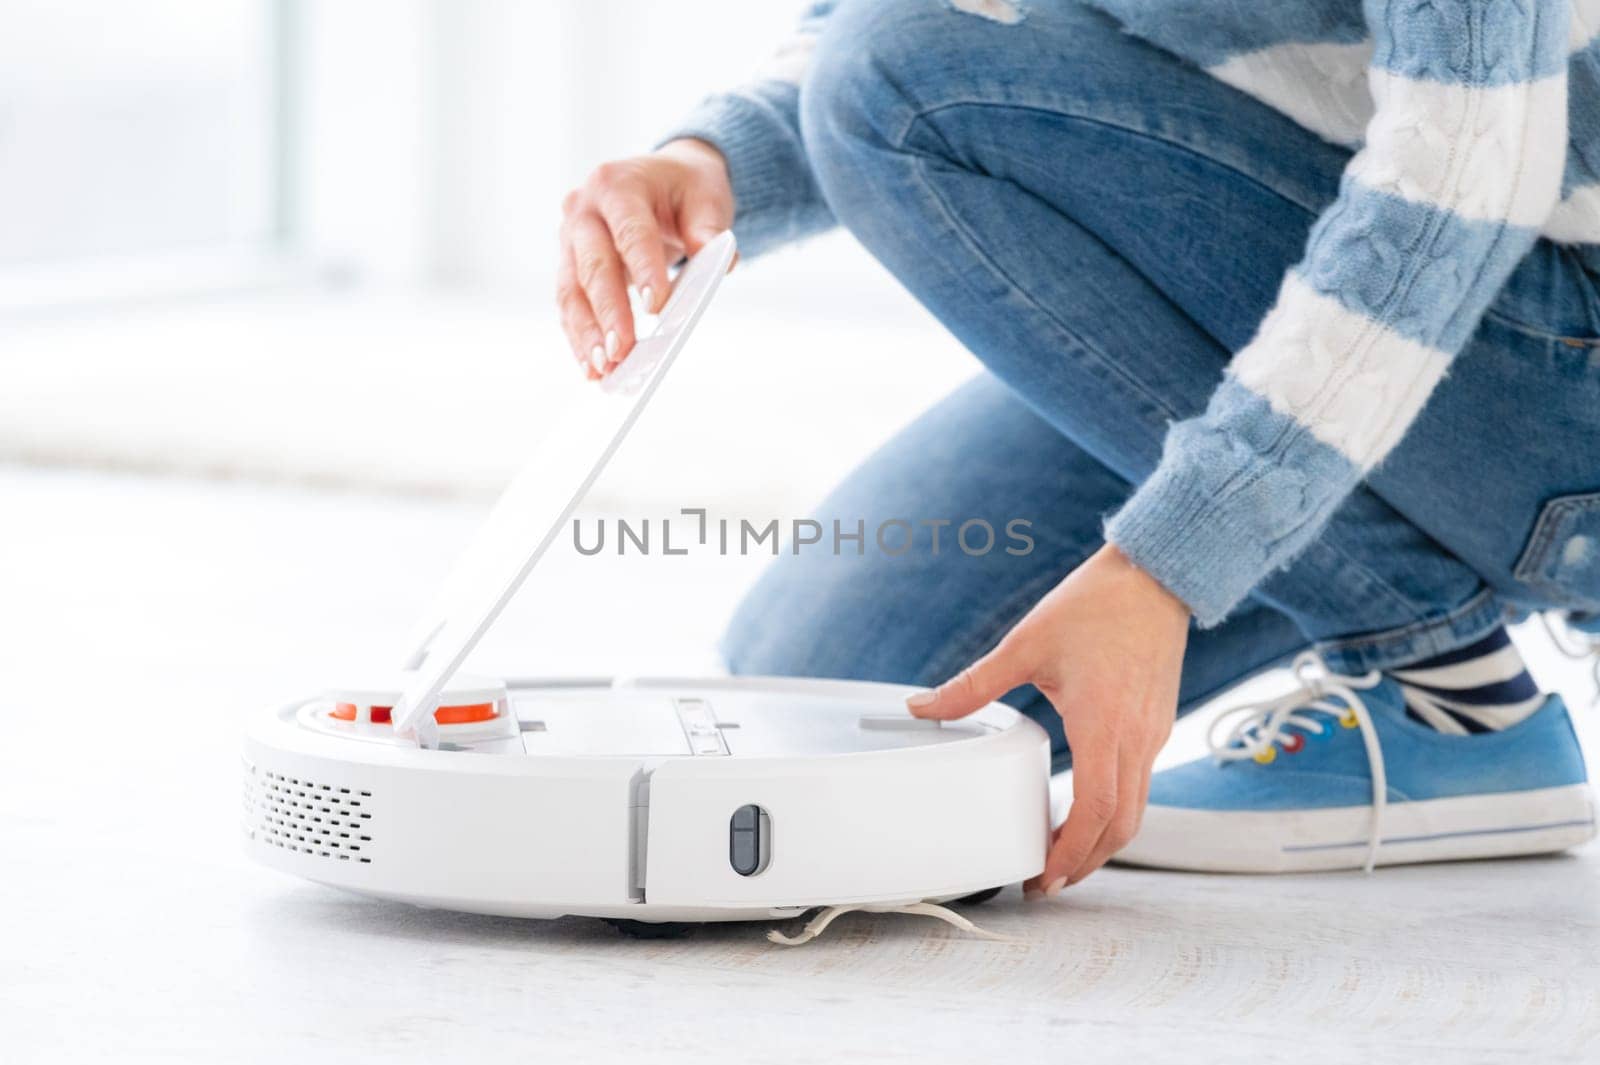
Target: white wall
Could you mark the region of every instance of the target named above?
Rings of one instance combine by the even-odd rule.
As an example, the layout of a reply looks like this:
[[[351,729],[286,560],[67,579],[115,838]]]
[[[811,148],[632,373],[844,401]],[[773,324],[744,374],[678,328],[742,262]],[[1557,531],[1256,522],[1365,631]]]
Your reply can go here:
[[[64,261],[245,243],[262,239],[273,225],[270,143],[271,99],[266,27],[271,10],[259,0],[220,0],[196,5],[183,0],[146,0],[138,5],[108,4],[101,0],[0,0],[0,270],[47,268]]]

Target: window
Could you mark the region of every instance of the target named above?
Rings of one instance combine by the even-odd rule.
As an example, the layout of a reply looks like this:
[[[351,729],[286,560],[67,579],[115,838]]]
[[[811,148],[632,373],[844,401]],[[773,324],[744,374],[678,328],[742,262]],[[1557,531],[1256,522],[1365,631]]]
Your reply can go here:
[[[279,238],[284,216],[278,76],[284,5],[263,0],[146,0],[137,4],[106,3],[102,0],[6,0],[5,32],[0,35],[0,271],[159,255],[258,248]]]

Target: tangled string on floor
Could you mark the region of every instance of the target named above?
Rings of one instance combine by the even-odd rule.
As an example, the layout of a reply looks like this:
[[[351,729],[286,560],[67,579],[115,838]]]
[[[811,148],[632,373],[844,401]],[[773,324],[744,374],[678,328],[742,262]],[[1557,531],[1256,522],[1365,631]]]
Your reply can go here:
[[[968,919],[944,906],[927,901],[908,904],[886,906],[866,904],[839,905],[825,908],[807,923],[798,935],[789,936],[774,928],[767,933],[767,939],[772,943],[787,946],[798,946],[816,939],[839,917],[850,912],[891,913],[931,917],[945,922],[973,936],[991,941],[1015,943],[1022,941],[1018,938],[991,932],[979,927]]]

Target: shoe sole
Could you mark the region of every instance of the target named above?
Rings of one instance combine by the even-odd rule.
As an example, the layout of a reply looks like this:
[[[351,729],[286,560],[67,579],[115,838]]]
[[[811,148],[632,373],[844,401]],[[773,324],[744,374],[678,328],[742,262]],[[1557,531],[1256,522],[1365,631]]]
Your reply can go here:
[[[1371,810],[1368,806],[1292,811],[1220,811],[1150,805],[1137,838],[1113,858],[1123,864],[1175,870],[1246,873],[1286,873],[1358,868],[1366,863]],[[1595,812],[1589,786],[1581,785],[1420,801],[1391,802],[1385,809],[1378,866],[1528,855],[1559,851],[1588,842],[1596,836]]]

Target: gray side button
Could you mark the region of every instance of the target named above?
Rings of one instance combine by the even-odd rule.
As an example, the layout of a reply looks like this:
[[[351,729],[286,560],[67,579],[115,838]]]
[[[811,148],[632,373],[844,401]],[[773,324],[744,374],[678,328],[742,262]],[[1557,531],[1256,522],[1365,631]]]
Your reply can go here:
[[[730,819],[729,832],[729,858],[731,867],[741,876],[752,876],[764,870],[770,861],[770,820],[765,810],[753,803],[737,808]]]

